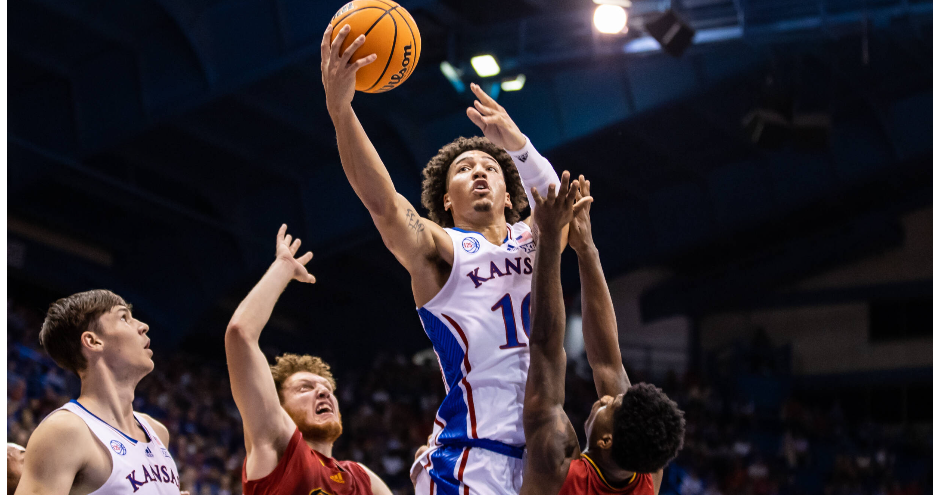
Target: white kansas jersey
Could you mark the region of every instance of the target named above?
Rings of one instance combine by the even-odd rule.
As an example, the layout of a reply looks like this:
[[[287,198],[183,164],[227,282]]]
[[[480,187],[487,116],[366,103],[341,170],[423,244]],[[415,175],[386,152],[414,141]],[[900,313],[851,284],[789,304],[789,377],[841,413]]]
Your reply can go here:
[[[156,435],[153,428],[145,419],[134,413],[134,417],[151,440],[146,444],[145,439],[134,439],[104,421],[86,409],[75,399],[58,409],[70,411],[82,418],[93,434],[107,447],[112,459],[113,470],[106,482],[91,494],[107,495],[124,494],[149,495],[180,495],[180,485],[177,468],[167,448]]]
[[[441,367],[447,394],[437,413],[431,443],[432,449],[442,445],[476,446],[521,459],[525,441],[522,419],[525,390],[529,361],[528,334],[530,330],[529,311],[532,274],[536,246],[528,226],[520,222],[508,227],[508,237],[498,246],[479,233],[457,229],[445,229],[453,241],[454,259],[449,279],[439,293],[419,310],[419,315],[436,353]]]

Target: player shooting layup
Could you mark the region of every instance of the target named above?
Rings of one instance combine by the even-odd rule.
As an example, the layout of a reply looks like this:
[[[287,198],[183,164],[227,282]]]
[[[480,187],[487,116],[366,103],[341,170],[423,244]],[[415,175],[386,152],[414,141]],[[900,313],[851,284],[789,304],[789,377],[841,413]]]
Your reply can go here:
[[[525,481],[520,492],[524,495],[606,495],[622,493],[632,495],[658,495],[663,469],[682,447],[685,427],[683,414],[669,398],[653,385],[641,383],[632,387],[622,365],[614,311],[608,288],[591,234],[588,197],[590,184],[580,175],[580,193],[575,195],[573,186],[568,187],[569,174],[565,172],[559,192],[552,186],[543,199],[534,189],[538,231],[538,252],[533,279],[530,350],[531,358],[524,413],[527,442]],[[588,359],[592,368],[599,399],[594,404],[585,425],[587,448],[581,453],[576,434],[563,408],[565,387],[566,355],[564,350],[565,314],[560,279],[560,231],[570,222],[569,243],[578,255],[582,292],[583,334]]]
[[[149,348],[148,325],[134,318],[130,306],[119,296],[104,289],[75,294],[52,303],[40,332],[40,342],[57,364],[79,376],[81,380],[81,396],[47,416],[31,436],[22,476],[16,493],[20,495],[134,494],[141,495],[180,495],[177,468],[168,450],[169,434],[164,426],[147,415],[132,410],[135,388],[139,381],[153,370],[152,352]]]
[[[517,494],[522,482],[522,457],[525,439],[521,413],[528,367],[528,307],[535,248],[531,233],[532,218],[520,221],[519,213],[527,204],[526,190],[533,186],[542,190],[559,180],[548,161],[538,154],[500,105],[473,84],[472,89],[479,100],[467,112],[470,119],[483,130],[486,138],[461,138],[443,147],[424,169],[422,204],[428,209],[430,220],[421,217],[410,203],[395,190],[391,178],[351,107],[357,69],[375,60],[374,54],[349,65],[349,58],[363,42],[362,35],[340,55],[339,51],[349,30],[342,30],[330,44],[332,27],[328,26],[321,44],[321,65],[328,110],[335,126],[340,158],[349,182],[370,213],[387,247],[411,274],[414,299],[425,330],[437,353],[448,393],[435,418],[435,427],[427,452],[417,459],[412,471],[417,494]]]

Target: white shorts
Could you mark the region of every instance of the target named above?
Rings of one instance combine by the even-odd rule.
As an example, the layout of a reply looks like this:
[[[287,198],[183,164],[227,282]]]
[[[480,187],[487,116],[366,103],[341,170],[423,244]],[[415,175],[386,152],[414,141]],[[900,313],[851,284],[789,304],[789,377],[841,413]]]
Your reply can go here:
[[[441,446],[424,453],[416,460],[411,472],[416,495],[518,495],[522,484],[523,460],[476,447],[463,447]]]

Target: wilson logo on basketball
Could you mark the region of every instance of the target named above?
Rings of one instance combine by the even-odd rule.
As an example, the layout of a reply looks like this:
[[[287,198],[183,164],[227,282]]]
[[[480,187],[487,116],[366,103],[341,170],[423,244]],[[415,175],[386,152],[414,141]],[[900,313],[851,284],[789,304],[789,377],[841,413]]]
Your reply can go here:
[[[350,2],[345,5],[332,17],[332,21],[343,14],[349,11],[353,8],[353,2]]]
[[[411,59],[412,45],[410,44],[404,47],[404,51],[402,63],[401,62],[402,68],[397,73],[392,75],[389,82],[380,89],[380,92],[389,90],[401,83],[409,69],[409,65],[411,64]]]

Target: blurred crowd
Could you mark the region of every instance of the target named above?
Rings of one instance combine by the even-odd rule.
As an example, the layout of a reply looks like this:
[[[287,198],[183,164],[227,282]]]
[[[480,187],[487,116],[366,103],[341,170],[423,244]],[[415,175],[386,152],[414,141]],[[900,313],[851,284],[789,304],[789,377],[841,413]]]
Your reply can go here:
[[[713,387],[699,376],[669,374],[651,381],[638,370],[628,370],[632,382],[655,381],[686,411],[687,431],[684,450],[666,471],[660,493],[687,495],[794,495],[919,495],[930,493],[933,438],[929,432],[901,425],[884,427],[864,421],[852,422],[838,405],[825,410],[788,397],[778,411],[767,412],[725,387]],[[362,462],[381,476],[397,495],[414,493],[407,474],[417,448],[425,443],[431,431],[434,414],[445,394],[433,352],[427,351],[411,357],[386,353],[364,367],[334,369],[345,431],[334,447],[334,457]],[[196,356],[178,354],[171,356],[155,355],[156,369],[138,385],[134,407],[162,421],[170,429],[172,453],[178,465],[182,488],[196,495],[232,495],[241,493],[241,471],[245,453],[240,418],[232,398],[224,362],[209,362]],[[79,380],[56,367],[37,345],[42,315],[8,300],[8,380],[7,429],[9,441],[28,446],[29,435],[47,414],[79,394]],[[585,361],[568,362],[566,410],[584,445],[583,424],[597,395]]]

